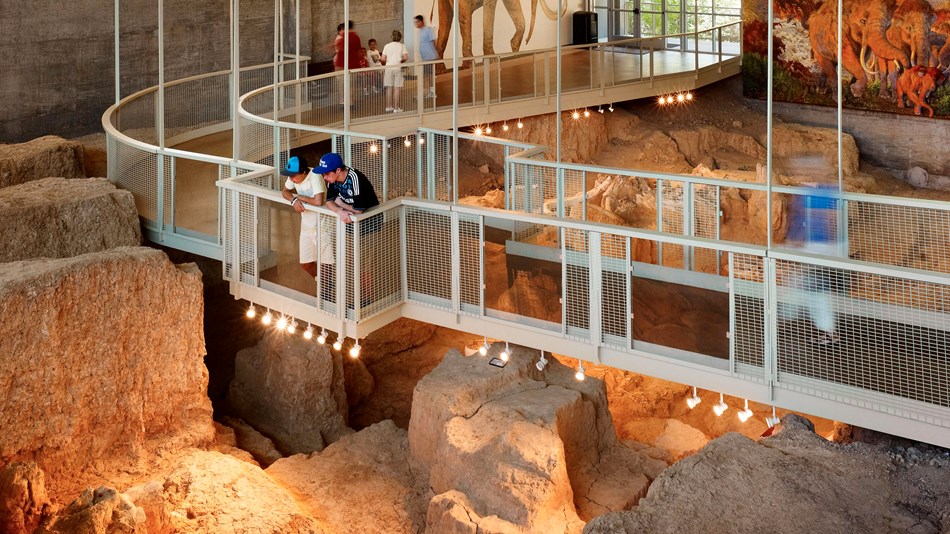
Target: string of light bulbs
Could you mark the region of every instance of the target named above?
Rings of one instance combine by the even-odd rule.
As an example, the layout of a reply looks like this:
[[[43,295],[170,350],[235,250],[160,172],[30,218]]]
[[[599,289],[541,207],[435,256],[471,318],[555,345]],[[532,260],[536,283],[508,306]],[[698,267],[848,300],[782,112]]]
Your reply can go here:
[[[298,322],[292,317],[281,313],[275,322],[274,314],[269,308],[265,308],[265,312],[261,317],[261,323],[265,326],[272,326],[279,331],[294,335],[298,329]],[[354,343],[348,352],[349,356],[354,359],[359,358],[361,351],[361,347],[359,339],[354,339]],[[258,315],[257,308],[254,303],[250,303],[244,315],[249,319],[256,319]],[[303,338],[307,340],[313,340],[315,333],[314,327],[311,323],[307,323],[307,327],[302,334]],[[325,328],[321,328],[319,335],[316,336],[316,342],[322,345],[327,343],[329,335]],[[338,336],[332,345],[332,348],[337,351],[342,351],[344,339]]]

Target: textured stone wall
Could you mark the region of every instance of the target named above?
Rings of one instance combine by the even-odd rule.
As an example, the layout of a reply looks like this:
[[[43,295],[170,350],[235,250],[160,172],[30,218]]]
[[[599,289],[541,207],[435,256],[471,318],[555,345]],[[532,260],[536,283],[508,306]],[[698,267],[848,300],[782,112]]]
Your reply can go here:
[[[0,142],[17,142],[52,133],[68,137],[82,135],[100,130],[100,116],[114,100],[114,59],[113,2],[109,0],[36,0],[29,2],[4,2],[0,15],[0,63],[5,68],[0,84],[4,112],[0,117]],[[199,2],[165,0],[165,77],[169,81],[184,77],[229,68],[229,0],[204,0]],[[157,0],[122,0],[120,16],[122,96],[158,83]],[[273,51],[274,3],[270,0],[241,0],[242,64],[251,65],[269,61]],[[302,50],[309,51],[310,2],[303,0],[301,4]],[[293,1],[285,0],[285,11],[292,11]]]
[[[367,29],[369,22],[396,19],[400,29],[402,29],[403,10],[404,0],[367,0],[367,1],[350,1],[349,20],[353,21],[365,47],[369,38],[376,38],[380,49],[390,41],[390,32],[371,32]],[[344,0],[313,0],[313,4],[311,28],[313,28],[312,49],[311,56],[315,62],[332,61],[333,50],[330,46],[337,34],[337,25],[344,20]],[[405,37],[403,42],[407,43],[411,40]],[[428,11],[424,14],[428,19]]]

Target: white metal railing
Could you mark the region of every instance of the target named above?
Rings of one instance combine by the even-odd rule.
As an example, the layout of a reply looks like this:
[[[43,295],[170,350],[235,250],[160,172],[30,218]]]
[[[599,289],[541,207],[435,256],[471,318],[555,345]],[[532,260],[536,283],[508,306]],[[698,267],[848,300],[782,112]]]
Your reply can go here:
[[[512,342],[580,351],[573,355],[592,357],[605,350],[623,354],[649,354],[657,360],[726,375],[763,388],[776,387],[950,429],[950,363],[945,344],[950,331],[950,278],[943,274],[798,253],[770,252],[763,247],[502,210],[469,207],[428,200],[397,198],[359,217],[352,225],[343,224],[331,211],[308,207],[320,215],[315,235],[322,253],[317,281],[301,273],[293,253],[297,237],[281,230],[295,213],[268,183],[267,173],[222,180],[224,212],[230,214],[225,271],[236,295],[345,337],[360,338],[402,315],[451,324],[462,321],[485,332],[503,331]],[[690,272],[686,267],[644,262],[643,252],[663,246],[708,251],[728,259],[724,275]],[[842,340],[826,346],[812,340],[818,333],[807,315],[817,299],[825,299],[834,311]],[[693,316],[702,329],[663,326],[668,317]],[[678,309],[676,301],[705,303]],[[658,311],[656,300],[664,300],[670,309]]]

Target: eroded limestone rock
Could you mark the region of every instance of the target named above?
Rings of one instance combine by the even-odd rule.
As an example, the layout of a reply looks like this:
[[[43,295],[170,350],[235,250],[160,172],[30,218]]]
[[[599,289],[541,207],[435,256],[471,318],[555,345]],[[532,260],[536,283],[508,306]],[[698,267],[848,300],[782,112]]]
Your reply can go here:
[[[54,136],[44,136],[25,143],[0,145],[0,189],[34,180],[50,177],[79,178],[85,177],[83,162],[83,149],[81,143],[67,140]]]
[[[0,470],[0,534],[29,534],[34,532],[39,526],[51,513],[51,504],[45,488],[45,474],[34,462],[24,463],[15,462]]]
[[[0,263],[44,257],[49,258],[68,257],[123,246],[138,246],[142,239],[138,217],[132,193],[118,189],[104,178],[96,178],[67,180],[63,178],[43,178],[14,186],[0,189],[0,246]]]
[[[87,488],[57,516],[50,526],[40,528],[39,534],[147,534],[145,511],[134,505],[129,499],[112,488],[101,487],[97,489]]]
[[[256,462],[265,468],[284,456],[277,449],[271,440],[240,419],[231,417],[224,417],[223,422],[235,432],[235,445],[241,449],[250,453]]]

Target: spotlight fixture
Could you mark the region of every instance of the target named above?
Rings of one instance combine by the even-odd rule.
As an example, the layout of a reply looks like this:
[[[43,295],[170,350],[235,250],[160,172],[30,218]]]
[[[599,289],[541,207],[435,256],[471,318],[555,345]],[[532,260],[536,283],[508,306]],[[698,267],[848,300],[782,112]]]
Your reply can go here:
[[[325,344],[327,340],[328,335],[325,329],[322,329],[320,334],[317,338],[317,342],[320,344]]]
[[[599,106],[597,112],[603,114],[604,112],[602,106],[603,105]]]
[[[290,334],[294,334],[296,331],[296,321],[291,318],[288,323],[286,329],[286,331]]]
[[[509,346],[508,342],[506,342],[505,347],[501,352],[499,356],[501,360],[505,362],[509,361],[511,352]]]
[[[571,115],[574,120],[578,120],[580,117],[580,113],[576,110],[572,112],[572,115]]]
[[[282,315],[277,321],[276,326],[278,330],[283,330],[287,328],[288,322],[287,318]]]
[[[408,136],[404,139],[404,144],[407,148],[412,146],[412,143]]]
[[[350,357],[355,359],[359,357],[360,355],[361,347],[358,340],[356,340],[356,342],[351,348],[349,352]]]
[[[701,398],[697,395],[697,391],[695,387],[693,387],[692,392],[692,396],[686,399],[687,404],[690,410],[694,408],[701,403]]]
[[[492,133],[492,129],[489,124],[489,126],[486,126],[485,132],[486,134],[490,134]]]
[[[661,96],[663,95],[659,96],[658,101],[659,105],[665,105],[666,101],[666,100],[665,96]]]
[[[314,331],[312,326],[308,324],[308,325],[303,334],[303,337],[307,340],[311,340],[313,337]]]
[[[578,381],[584,381],[586,377],[584,368],[583,363],[583,361],[579,361],[579,365],[577,370],[575,374],[575,379]]]
[[[262,322],[265,326],[269,326],[273,320],[273,316],[269,309],[268,309],[265,314],[262,318]]]
[[[614,108],[612,104],[613,103],[609,104],[608,111],[612,113],[613,111],[614,113]]]
[[[506,121],[504,124],[503,122],[502,130],[506,132],[510,129]]]
[[[738,417],[741,422],[745,422],[752,417],[753,413],[749,407],[747,398],[744,403],[744,409],[738,412]]]
[[[724,401],[723,395],[724,394],[720,393],[720,399],[719,403],[713,406],[713,410],[716,416],[722,416],[724,412],[728,409],[728,405]]]
[[[774,405],[772,408],[772,412],[771,416],[766,416],[765,420],[769,428],[772,428],[780,423],[780,419],[777,417]]]
[[[545,368],[548,364],[549,363],[547,359],[545,358],[544,353],[542,350],[541,353],[539,360],[536,364],[536,367],[538,370],[543,372]]]
[[[425,145],[425,136],[421,136],[423,137],[419,137],[418,144],[421,145]]]
[[[583,113],[584,117],[586,118],[590,116],[590,111],[587,109],[585,109]]]
[[[687,92],[685,95],[685,99],[688,101],[692,101],[694,96],[691,92]]]
[[[483,344],[479,347],[478,351],[480,355],[484,356],[488,353],[490,346],[487,340],[487,336],[486,338],[485,336]]]
[[[517,125],[516,125],[518,129],[522,129],[524,126],[523,121],[522,123],[521,119],[518,119]]]
[[[334,350],[339,351],[342,349],[343,343],[342,345],[342,341],[339,337],[333,344],[332,346]]]
[[[379,147],[378,145],[374,143],[369,146],[369,152],[373,154],[375,154],[379,151]]]
[[[476,127],[473,132],[475,136],[481,136],[483,132],[482,128],[480,127]]]
[[[685,96],[683,93],[679,93],[676,97],[677,102],[681,103],[685,101]]]
[[[255,307],[253,303],[251,303],[248,308],[246,312],[246,317],[250,319],[251,319],[255,318],[257,313]]]

